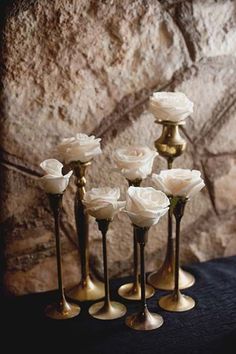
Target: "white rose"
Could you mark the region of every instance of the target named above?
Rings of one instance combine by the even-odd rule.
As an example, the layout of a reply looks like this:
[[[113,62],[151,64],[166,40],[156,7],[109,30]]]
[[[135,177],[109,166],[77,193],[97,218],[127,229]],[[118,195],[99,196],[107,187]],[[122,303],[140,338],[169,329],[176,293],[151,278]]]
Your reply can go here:
[[[178,122],[183,120],[189,116],[193,111],[193,103],[188,99],[184,93],[178,92],[155,92],[150,98],[149,109],[159,120],[166,121]]]
[[[152,175],[152,179],[161,190],[170,196],[176,196],[189,198],[194,196],[198,192],[206,185],[201,177],[201,173],[197,170],[181,169],[172,169],[170,170],[165,170],[161,171],[159,175],[155,174]]]
[[[129,187],[127,192],[127,196],[125,210],[134,225],[141,227],[150,227],[158,222],[161,216],[162,216],[167,212],[170,203],[168,198],[163,192],[155,190],[154,188],[150,187],[140,188],[142,187]]]
[[[67,163],[74,161],[79,161],[83,163],[87,162],[93,159],[97,155],[102,153],[100,145],[101,138],[96,139],[95,136],[89,136],[85,134],[76,134],[75,137],[63,139],[63,141],[58,145],[57,149],[62,159]]]
[[[136,146],[130,147],[117,149],[114,154],[114,159],[118,169],[123,175],[127,179],[131,181],[138,179],[143,179],[147,177],[152,171],[153,164],[154,158],[159,154],[155,151],[154,151],[147,147]]]
[[[46,174],[42,177],[40,178],[41,184],[44,189],[46,193],[53,194],[62,194],[67,187],[70,178],[73,172],[74,171],[71,171],[65,175],[62,174],[62,170],[63,166],[58,160],[54,159],[50,159],[43,161],[40,165],[40,167],[44,170]]]
[[[112,188],[106,187],[104,188],[94,188],[89,191],[85,193],[85,197],[84,198],[83,203],[86,207],[87,212],[92,216],[99,220],[106,219],[111,220],[118,211],[124,207],[125,202],[118,201],[120,194],[120,188]]]

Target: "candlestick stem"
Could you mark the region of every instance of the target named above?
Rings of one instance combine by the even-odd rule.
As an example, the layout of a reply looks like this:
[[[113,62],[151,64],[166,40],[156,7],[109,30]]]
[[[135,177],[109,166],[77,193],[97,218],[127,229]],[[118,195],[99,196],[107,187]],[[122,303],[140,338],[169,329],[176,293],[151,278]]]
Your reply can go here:
[[[76,180],[76,184],[77,188],[75,199],[75,212],[76,228],[77,232],[79,249],[80,253],[81,271],[81,279],[80,283],[68,292],[68,296],[74,300],[81,301],[90,301],[99,299],[104,297],[104,284],[96,280],[91,278],[89,266],[89,226],[88,215],[82,202],[85,194],[86,180],[85,176],[87,167],[91,165],[91,162],[82,163],[80,162],[74,162],[70,164],[73,169]]]
[[[167,165],[168,169],[172,169],[174,160],[184,152],[186,148],[186,142],[181,136],[178,128],[186,123],[184,121],[178,122],[162,121],[158,120],[155,122],[162,125],[162,133],[160,137],[155,141],[155,145],[157,150],[159,154],[167,160]],[[163,263],[160,268],[156,271],[150,274],[148,278],[148,282],[156,289],[169,290],[174,290],[175,268],[175,263],[174,244],[175,240],[172,234],[172,216],[169,211],[168,216],[168,231],[167,246],[165,258]],[[193,275],[187,272],[180,268],[179,271],[179,289],[185,289],[192,286],[195,282]]]
[[[102,234],[103,254],[104,275],[105,289],[105,298],[103,302],[96,303],[89,308],[89,312],[92,317],[102,320],[110,320],[122,317],[126,312],[126,308],[123,304],[110,300],[110,290],[109,277],[107,259],[107,246],[106,237],[110,221],[111,220],[97,220],[98,226]]]
[[[139,246],[136,237],[135,229],[133,226],[133,275],[134,279],[133,283],[128,283],[123,285],[119,288],[118,292],[121,297],[126,299],[129,300],[140,300],[141,298],[141,289],[139,279],[139,267],[140,261],[139,250]],[[146,293],[146,298],[149,298],[153,296],[155,291],[154,291],[153,287],[147,284],[146,285],[145,289]],[[137,179],[132,181],[128,180],[129,186],[140,187],[142,181],[141,179]]]
[[[145,269],[145,258],[144,253],[148,235],[148,228],[142,228],[135,226],[136,238],[139,244],[140,248],[140,255],[141,277],[141,298],[140,302],[141,308],[140,312],[139,312],[127,317],[125,322],[127,326],[136,330],[144,330],[142,331],[152,330],[158,328],[163,324],[163,318],[159,315],[154,313],[150,313],[147,306],[145,290],[146,284],[145,276],[146,278]]]
[[[165,296],[160,299],[159,304],[162,308],[168,311],[175,312],[180,312],[187,311],[191,309],[195,306],[195,301],[190,297],[182,294],[179,289],[179,285],[180,253],[180,226],[181,220],[183,216],[187,200],[186,198],[177,197],[172,201],[175,203],[173,212],[176,220],[176,235],[175,258],[175,279],[174,285],[175,283],[174,289],[170,295]]]
[[[58,284],[59,298],[58,303],[53,304],[48,306],[45,311],[46,316],[50,318],[59,320],[71,318],[77,316],[80,312],[80,307],[77,305],[68,303],[66,300],[64,290],[62,270],[61,252],[60,233],[59,221],[60,213],[62,202],[62,194],[49,194],[49,200],[52,211],[53,212],[56,244],[56,254],[57,266]]]

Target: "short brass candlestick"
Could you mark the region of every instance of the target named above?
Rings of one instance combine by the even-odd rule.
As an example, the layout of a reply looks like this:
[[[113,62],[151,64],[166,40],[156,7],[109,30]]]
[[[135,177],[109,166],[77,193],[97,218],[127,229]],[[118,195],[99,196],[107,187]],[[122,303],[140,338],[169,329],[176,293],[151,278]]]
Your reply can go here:
[[[55,227],[56,248],[57,256],[57,267],[58,279],[59,297],[58,302],[47,306],[45,310],[45,315],[50,318],[58,320],[62,320],[72,318],[76,316],[80,313],[80,308],[78,305],[67,302],[65,297],[63,283],[61,256],[60,232],[59,223],[59,217],[61,208],[62,200],[62,194],[48,194],[51,208],[53,212]]]
[[[80,283],[68,292],[68,295],[71,299],[79,301],[88,301],[97,300],[104,297],[104,284],[97,280],[91,278],[89,267],[89,232],[88,215],[82,202],[85,194],[86,179],[85,175],[87,167],[92,163],[90,162],[83,163],[79,162],[72,162],[71,166],[74,172],[76,178],[76,182],[77,190],[75,198],[75,215],[76,225],[80,255],[81,267],[81,279]]]
[[[130,300],[140,300],[141,298],[141,288],[139,280],[139,265],[140,261],[139,258],[139,254],[138,243],[135,234],[135,230],[133,227],[133,262],[134,276],[134,280],[132,283],[128,283],[123,285],[119,288],[118,293],[121,297]],[[146,298],[150,298],[154,295],[155,291],[152,286],[146,284],[145,293],[146,291]],[[129,185],[129,186],[140,187],[142,180],[137,179],[137,180],[132,181],[128,181]]]
[[[168,311],[175,312],[180,312],[187,311],[191,309],[195,306],[195,301],[191,297],[184,295],[180,292],[179,285],[179,262],[180,232],[180,226],[181,220],[183,216],[185,207],[187,200],[187,198],[176,197],[174,200],[175,203],[173,212],[175,216],[176,222],[176,240],[175,263],[175,286],[173,292],[169,295],[162,297],[159,301],[160,307]]]
[[[161,136],[155,142],[155,146],[160,155],[167,160],[168,169],[171,169],[174,159],[181,155],[185,151],[186,147],[186,142],[181,136],[179,132],[179,127],[185,124],[185,121],[175,122],[167,121],[163,121],[157,120],[156,123],[161,124],[163,128]],[[174,248],[174,238],[172,234],[172,217],[169,210],[168,217],[168,230],[167,249],[165,259],[162,265],[159,270],[154,272],[150,274],[148,278],[148,282],[155,288],[166,290],[174,290],[174,267],[175,263]],[[179,273],[179,285],[180,289],[184,289],[190,287],[195,283],[195,278],[189,273],[180,268]]]
[[[142,228],[135,226],[135,230],[137,241],[140,247],[140,254],[141,276],[141,308],[140,312],[134,314],[127,317],[125,322],[127,326],[136,330],[144,330],[142,331],[152,330],[160,327],[163,323],[163,318],[159,315],[155,313],[150,313],[147,307],[145,292],[146,281],[145,280],[145,260],[144,253],[145,245],[147,241],[148,233],[148,228]]]
[[[99,229],[102,233],[103,255],[104,272],[105,290],[105,300],[94,304],[89,308],[89,312],[92,317],[102,320],[112,320],[124,316],[126,312],[126,307],[122,304],[118,302],[112,301],[110,299],[109,278],[107,260],[107,252],[106,239],[107,231],[109,226],[110,220],[96,220],[98,224]]]

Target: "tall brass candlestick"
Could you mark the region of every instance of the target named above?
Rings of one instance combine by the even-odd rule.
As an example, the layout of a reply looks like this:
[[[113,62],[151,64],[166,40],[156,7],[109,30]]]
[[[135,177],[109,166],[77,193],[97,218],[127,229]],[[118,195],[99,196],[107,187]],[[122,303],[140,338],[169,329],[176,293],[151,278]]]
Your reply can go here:
[[[90,315],[97,319],[104,320],[111,320],[119,318],[126,314],[126,307],[122,304],[118,302],[110,300],[110,292],[109,279],[107,259],[107,253],[106,238],[109,225],[111,220],[101,219],[103,220],[96,220],[98,224],[99,229],[102,233],[103,255],[104,274],[105,288],[105,297],[104,301],[93,304],[89,309]]]
[[[159,154],[167,160],[168,169],[171,169],[174,159],[181,155],[185,151],[186,147],[186,142],[181,136],[179,131],[179,127],[185,124],[185,121],[175,122],[167,121],[163,121],[157,120],[156,123],[161,124],[163,127],[161,136],[155,141],[155,146]],[[154,272],[150,274],[148,278],[148,282],[155,288],[166,290],[174,290],[174,273],[175,265],[174,242],[174,238],[172,234],[172,217],[169,210],[168,217],[168,230],[167,249],[165,259],[162,265],[159,270]],[[179,271],[179,285],[180,289],[184,289],[190,287],[195,283],[195,279],[193,275],[187,272],[180,268]]]
[[[97,280],[91,278],[89,267],[89,232],[88,215],[82,202],[85,194],[86,179],[85,176],[86,170],[89,165],[91,165],[91,162],[82,163],[80,162],[72,162],[71,166],[74,172],[76,178],[76,182],[77,190],[75,198],[75,213],[76,225],[78,240],[80,254],[81,266],[81,279],[80,283],[67,293],[71,299],[79,301],[89,301],[96,300],[101,298],[105,296],[104,284]]]
[[[191,309],[195,306],[195,301],[191,297],[184,295],[180,292],[179,279],[179,274],[180,264],[179,260],[180,242],[180,226],[181,220],[183,216],[185,207],[187,200],[187,198],[176,197],[176,204],[173,212],[175,216],[176,222],[176,240],[175,263],[175,278],[174,289],[172,293],[161,298],[159,302],[160,307],[168,311],[175,312],[180,312],[187,311]]]
[[[127,326],[136,330],[144,330],[142,331],[152,330],[160,327],[163,323],[163,319],[159,314],[149,312],[146,301],[145,290],[146,283],[145,276],[146,278],[145,269],[145,258],[144,254],[145,246],[148,236],[148,228],[143,228],[134,226],[137,241],[140,247],[141,277],[141,308],[140,312],[131,315],[127,317],[125,322]]]
[[[132,283],[128,283],[123,285],[119,288],[118,293],[121,297],[130,300],[140,300],[141,298],[141,288],[139,280],[139,262],[140,264],[139,254],[138,243],[135,234],[135,229],[133,226],[133,272],[134,280]],[[153,296],[155,291],[150,285],[146,284],[145,290],[145,294],[146,298],[149,298]],[[132,181],[128,181],[129,185],[129,186],[140,187],[142,180],[136,180]]]
[[[61,257],[60,231],[59,224],[59,217],[61,208],[62,200],[62,194],[48,194],[51,208],[53,213],[55,226],[56,249],[57,259],[58,286],[59,294],[59,298],[58,302],[51,305],[48,305],[45,311],[46,316],[50,318],[58,320],[62,320],[72,318],[76,316],[80,313],[80,308],[78,305],[67,302],[65,296],[63,282],[62,270]]]

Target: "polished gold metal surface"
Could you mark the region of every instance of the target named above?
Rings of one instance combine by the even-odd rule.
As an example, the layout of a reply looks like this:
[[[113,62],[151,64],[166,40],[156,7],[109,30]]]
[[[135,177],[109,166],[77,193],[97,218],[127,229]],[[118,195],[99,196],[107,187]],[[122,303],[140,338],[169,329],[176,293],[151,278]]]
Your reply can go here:
[[[168,215],[168,235],[166,255],[165,259],[163,264],[158,271],[151,273],[148,278],[148,283],[152,285],[154,288],[164,290],[173,290],[175,281],[174,279],[175,265],[175,259],[174,250],[175,240],[173,236],[172,229],[172,217],[170,209]],[[193,285],[196,279],[189,273],[180,268],[179,269],[179,289],[185,289]]]
[[[141,300],[141,289],[140,284],[138,284],[137,288],[135,283],[128,283],[121,286],[118,291],[119,296],[128,300],[132,300],[136,301]],[[145,295],[147,299],[152,297],[155,293],[155,291],[153,287],[147,284],[146,283],[145,294]]]
[[[118,294],[124,299],[134,301],[141,300],[141,288],[139,278],[139,262],[140,264],[138,244],[136,238],[134,228],[133,230],[133,272],[134,279],[133,283],[127,283],[121,286],[118,290]],[[155,291],[153,287],[147,284],[146,285],[145,291],[146,295],[146,298],[150,298],[154,295]],[[142,180],[141,179],[137,179],[133,181],[128,180],[129,186],[139,187],[141,184]]]
[[[184,295],[180,293],[176,295],[177,294],[172,293],[163,297],[159,300],[159,306],[163,309],[172,312],[182,312],[190,310],[195,307],[195,301],[191,297]]]
[[[174,281],[175,279],[174,289],[171,294],[163,297],[159,301],[160,307],[168,311],[177,312],[187,311],[191,309],[195,306],[195,301],[191,297],[181,294],[179,287],[179,273],[180,251],[180,226],[182,218],[184,214],[185,207],[188,199],[181,197],[174,197],[171,202],[171,209],[173,209],[173,213],[175,217],[176,221],[176,233],[175,256],[175,266],[174,268],[175,272],[175,276]]]
[[[82,163],[80,162],[72,162],[71,167],[73,170],[76,178],[76,182],[77,190],[75,198],[75,215],[76,225],[80,255],[81,267],[81,282],[77,285],[67,293],[68,297],[73,300],[80,301],[92,301],[97,300],[103,298],[105,294],[104,285],[103,283],[97,280],[93,280],[91,277],[89,267],[89,232],[88,215],[82,202],[85,194],[86,179],[85,176],[87,167],[91,165],[91,162]]]
[[[142,228],[135,226],[134,227],[137,242],[139,243],[140,253],[140,264],[141,272],[140,276],[141,280],[141,299],[140,303],[141,307],[140,312],[131,315],[127,317],[125,322],[127,326],[133,329],[138,330],[146,331],[156,329],[160,327],[163,323],[163,318],[159,315],[154,313],[150,313],[147,307],[145,292],[146,283],[145,278],[145,259],[144,255],[145,245],[147,241],[148,235],[148,228]]]
[[[162,326],[163,322],[164,322],[162,316],[159,315],[155,313],[150,313],[147,308],[145,310],[138,313],[136,313],[127,317],[125,321],[126,325],[131,328],[136,330],[140,330],[144,331],[156,329]]]
[[[69,303],[66,301],[61,301],[61,302],[50,305],[49,305],[46,307],[45,312],[46,317],[53,319],[59,320],[63,320],[72,318],[76,316],[80,313],[80,308],[77,304],[73,304]]]
[[[84,301],[94,301],[104,297],[105,292],[104,291],[104,283],[101,282],[95,279],[92,279],[89,275],[86,279],[82,281],[77,285],[69,291],[67,292],[67,296],[72,299],[83,302]]]
[[[110,300],[110,292],[109,279],[107,259],[107,251],[106,238],[109,225],[111,220],[96,220],[98,224],[99,230],[101,231],[102,235],[103,257],[104,272],[105,290],[105,301],[93,304],[89,309],[89,314],[95,318],[102,320],[111,320],[122,317],[126,313],[127,309],[123,304]]]
[[[168,163],[168,168],[172,168],[172,163],[175,158],[179,156],[185,151],[186,147],[186,142],[181,136],[179,131],[179,127],[184,125],[185,121],[176,122],[164,121],[156,120],[156,123],[160,124],[163,126],[161,135],[155,142],[155,146],[159,154],[163,157],[167,159]]]
[[[105,302],[99,302],[92,305],[89,309],[89,314],[93,317],[97,319],[104,320],[111,320],[116,319],[122,317],[126,314],[127,310],[125,306],[119,302],[111,301],[110,302],[106,304]]]
[[[164,290],[173,290],[174,288],[174,267],[170,264],[167,263],[168,260],[163,263],[163,264],[161,268],[157,271],[150,274],[148,278],[148,283],[154,287],[154,288]],[[195,281],[195,279],[193,275],[185,271],[180,267],[179,270],[179,289],[182,290],[190,287],[194,285]]]
[[[162,125],[162,133],[160,137],[155,141],[155,146],[159,154],[167,160],[168,169],[171,169],[174,159],[181,155],[186,149],[186,142],[180,134],[179,127],[184,125],[185,121],[176,122],[166,121],[162,121],[157,119],[155,123]],[[174,269],[175,259],[174,250],[175,240],[172,234],[172,217],[169,212],[168,217],[168,234],[166,254],[164,261],[160,268],[156,271],[150,274],[148,278],[148,283],[156,289],[169,290],[174,290]],[[179,271],[179,289],[185,289],[191,287],[195,283],[195,279],[193,275],[187,272],[180,268]]]
[[[61,194],[49,194],[49,200],[51,208],[53,213],[55,226],[56,249],[57,259],[57,265],[58,283],[59,297],[58,302],[48,306],[45,310],[45,315],[50,318],[58,320],[62,320],[70,318],[77,316],[80,312],[80,308],[77,304],[72,304],[66,301],[65,296],[63,282],[62,268],[61,255],[60,230],[59,225],[60,225],[59,220],[62,203],[62,199],[63,195]]]

